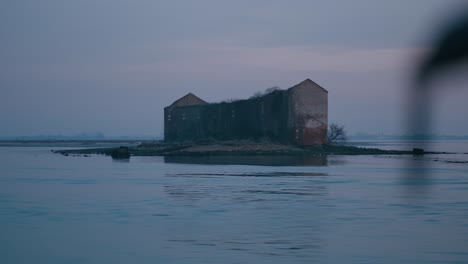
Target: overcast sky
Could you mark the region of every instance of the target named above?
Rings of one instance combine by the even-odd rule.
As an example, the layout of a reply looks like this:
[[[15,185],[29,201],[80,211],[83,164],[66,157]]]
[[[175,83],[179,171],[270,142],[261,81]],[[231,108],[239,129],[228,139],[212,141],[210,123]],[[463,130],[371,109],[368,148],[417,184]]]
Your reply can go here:
[[[345,125],[349,132],[389,133],[403,133],[406,102],[405,98],[412,72],[418,59],[429,47],[431,36],[447,21],[456,16],[466,0],[359,0],[243,1],[199,0],[193,1],[115,0],[2,0],[0,6],[0,136],[10,136],[46,134],[70,134],[98,131],[110,136],[131,135],[161,135],[163,130],[163,108],[190,91],[209,102],[232,98],[246,98],[258,91],[273,86],[288,88],[307,78],[312,79],[329,91],[329,121]],[[459,135],[468,134],[468,122],[466,118],[466,101],[468,89],[443,88],[448,92],[437,94],[435,132]],[[442,79],[436,84],[441,87],[453,86]]]

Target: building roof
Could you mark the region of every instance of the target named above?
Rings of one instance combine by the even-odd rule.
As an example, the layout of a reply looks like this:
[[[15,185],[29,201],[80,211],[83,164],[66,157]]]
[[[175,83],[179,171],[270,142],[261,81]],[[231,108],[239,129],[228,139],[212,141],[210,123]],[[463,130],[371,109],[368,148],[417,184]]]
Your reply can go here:
[[[328,91],[319,85],[315,82],[309,79],[307,79],[301,82],[302,83],[297,84],[290,88],[288,89],[292,89],[302,87],[315,87],[320,89],[327,93],[328,93]]]
[[[204,105],[208,104],[207,102],[198,97],[192,93],[188,93],[188,94],[182,97],[175,101],[170,105],[166,107],[167,109],[171,110],[172,108],[179,107],[191,106],[200,105]],[[328,91],[313,81],[309,79],[306,79],[300,83],[295,85],[288,89],[288,90],[305,88],[308,89],[312,88],[317,88],[321,90],[326,93],[328,93]]]
[[[188,93],[188,94],[173,102],[168,108],[180,107],[184,106],[201,105],[208,104],[207,102],[201,99],[195,95],[191,93]]]

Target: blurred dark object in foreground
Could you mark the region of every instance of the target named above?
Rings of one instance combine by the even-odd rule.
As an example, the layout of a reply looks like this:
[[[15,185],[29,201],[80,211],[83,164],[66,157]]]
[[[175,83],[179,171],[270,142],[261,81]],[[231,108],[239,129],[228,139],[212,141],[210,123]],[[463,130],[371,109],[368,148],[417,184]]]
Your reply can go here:
[[[450,24],[441,32],[439,34],[431,50],[419,69],[418,78],[419,86],[424,86],[430,77],[439,72],[445,70],[450,70],[449,68],[464,62],[468,59],[468,9],[465,14],[454,21]]]
[[[408,116],[408,132],[413,135],[431,135],[431,127],[433,104],[434,97],[433,94],[434,77],[439,74],[448,72],[459,66],[463,63],[468,61],[468,9],[464,14],[445,26],[446,27],[436,34],[431,49],[418,67],[413,87],[409,91],[410,106]],[[409,168],[416,166],[420,169],[420,173],[418,174],[411,170],[407,171],[406,179],[417,179],[419,184],[413,186],[428,186],[430,181],[429,175],[431,171],[426,168],[427,163],[418,161],[417,154],[415,158],[410,161]],[[421,143],[420,148],[428,149],[427,143]],[[431,140],[428,136],[426,139]]]
[[[468,9],[464,15],[450,23],[437,35],[429,53],[426,56],[417,70],[416,81],[414,87],[410,91],[409,97],[411,104],[409,111],[409,117],[408,121],[409,133],[413,135],[427,135],[431,134],[432,107],[433,99],[431,80],[436,74],[446,72],[468,60]]]

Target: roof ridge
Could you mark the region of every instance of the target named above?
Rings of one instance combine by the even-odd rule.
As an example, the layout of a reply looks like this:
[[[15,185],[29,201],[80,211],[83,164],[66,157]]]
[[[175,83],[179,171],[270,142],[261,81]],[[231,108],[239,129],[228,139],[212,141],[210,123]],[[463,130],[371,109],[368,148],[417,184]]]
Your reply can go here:
[[[174,106],[181,101],[185,99],[190,97],[194,97],[196,100],[200,101],[201,104],[209,104],[206,101],[197,96],[191,92],[188,93],[175,101],[170,105],[168,106],[170,107]]]
[[[307,83],[311,83],[315,85],[323,90],[328,93],[328,91],[320,85],[314,81],[309,78],[308,78],[303,81],[289,88],[288,90],[299,86]]]

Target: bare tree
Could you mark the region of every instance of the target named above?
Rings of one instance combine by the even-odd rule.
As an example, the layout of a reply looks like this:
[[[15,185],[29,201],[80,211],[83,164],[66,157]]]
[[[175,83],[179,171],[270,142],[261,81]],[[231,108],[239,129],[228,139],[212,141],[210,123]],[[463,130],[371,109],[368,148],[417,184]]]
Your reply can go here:
[[[334,123],[333,123],[329,126],[328,135],[328,144],[331,144],[337,141],[346,141],[347,138],[344,126],[339,126],[338,124]]]

